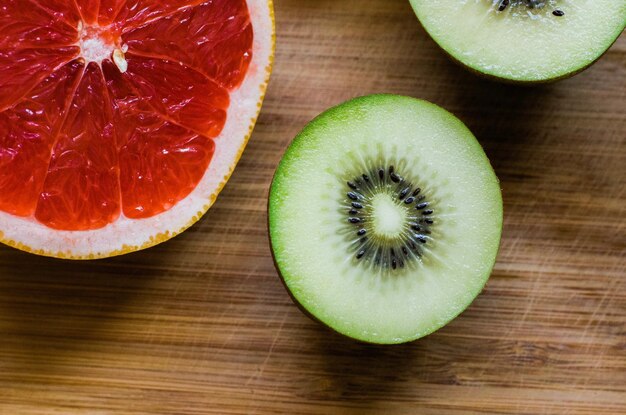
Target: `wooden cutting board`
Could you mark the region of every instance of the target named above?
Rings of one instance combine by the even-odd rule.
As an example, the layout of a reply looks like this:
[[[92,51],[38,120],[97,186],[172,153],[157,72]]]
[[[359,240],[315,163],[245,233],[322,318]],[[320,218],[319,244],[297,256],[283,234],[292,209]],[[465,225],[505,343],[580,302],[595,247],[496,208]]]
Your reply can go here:
[[[406,0],[276,0],[278,38],[276,66],[262,115],[240,165],[213,209],[187,233],[151,250],[108,260],[77,263],[36,257],[5,247],[0,247],[0,414],[412,414],[626,414],[626,37],[622,37],[595,66],[574,78],[553,85],[526,88],[503,85],[480,79],[451,63],[419,26]],[[266,195],[274,168],[291,138],[317,113],[350,97],[377,92],[399,93],[427,99],[449,109],[467,123],[483,144],[502,182],[505,205],[505,227],[500,255],[491,279],[484,292],[464,314],[437,333],[414,343],[395,347],[377,347],[348,341],[314,324],[293,305],[278,279],[269,252],[266,225]]]

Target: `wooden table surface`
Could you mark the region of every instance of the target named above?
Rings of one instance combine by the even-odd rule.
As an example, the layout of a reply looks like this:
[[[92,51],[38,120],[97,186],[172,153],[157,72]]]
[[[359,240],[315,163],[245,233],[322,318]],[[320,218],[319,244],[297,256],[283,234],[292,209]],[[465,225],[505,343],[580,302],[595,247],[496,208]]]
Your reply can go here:
[[[185,234],[153,249],[114,259],[78,263],[41,258],[0,246],[0,414],[453,414],[626,414],[626,37],[622,37],[595,66],[574,78],[553,85],[525,88],[503,85],[476,78],[448,60],[418,24],[406,0],[276,0],[278,46],[275,70],[260,120],[237,171],[210,212]],[[377,347],[346,340],[313,323],[294,306],[279,281],[270,257],[266,226],[266,195],[274,168],[291,138],[317,113],[350,97],[377,92],[399,93],[427,99],[449,109],[468,124],[483,145],[502,182],[505,207],[505,224],[501,251],[489,284],[470,308],[451,324],[423,340],[395,347]]]

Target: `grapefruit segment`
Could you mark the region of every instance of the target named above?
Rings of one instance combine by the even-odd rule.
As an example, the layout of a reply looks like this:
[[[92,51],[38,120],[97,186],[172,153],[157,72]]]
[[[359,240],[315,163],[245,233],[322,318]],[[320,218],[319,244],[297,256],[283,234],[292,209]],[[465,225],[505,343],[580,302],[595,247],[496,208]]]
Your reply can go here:
[[[106,257],[148,247],[176,235],[198,220],[214,201],[240,156],[257,117],[271,70],[274,38],[272,0],[0,0],[0,131],[0,242],[40,254],[76,258]]]
[[[75,62],[65,66],[51,75],[38,85],[22,102],[11,109],[0,113],[0,188],[2,192],[0,199],[0,209],[18,216],[29,216],[33,214],[42,188],[48,165],[55,135],[72,95],[67,93],[75,88],[83,67],[81,63]]]
[[[127,6],[127,0],[101,0],[100,5],[99,11],[98,22],[100,26],[107,26],[113,23],[117,20],[118,16],[123,9]]]
[[[97,229],[105,226],[116,219],[120,212],[119,165],[111,107],[102,73],[96,64],[90,63],[86,69],[74,96],[63,126],[59,132],[35,215],[40,222],[54,229],[75,230]]]
[[[16,49],[10,50],[0,50],[0,112],[18,104],[22,98],[48,76],[64,64],[68,62],[76,56],[79,48],[71,46],[60,48]]]
[[[121,188],[123,212],[126,217],[135,219],[151,217],[167,210],[189,195],[203,176],[214,152],[213,141],[148,113],[146,116],[137,115],[134,119],[143,127],[134,131],[120,151]]]
[[[188,195],[202,178],[213,155],[215,144],[210,138],[169,121],[167,107],[160,107],[161,112],[156,112],[141,95],[136,93],[130,84],[110,62],[104,62],[103,67],[113,102],[120,160],[120,178],[123,214],[127,217],[136,219],[150,217],[167,210]],[[155,101],[163,100],[168,98],[160,98]]]
[[[116,20],[126,28],[136,27],[150,21],[155,20],[176,12],[180,9],[185,7],[196,6],[204,2],[201,0],[127,0],[125,5],[118,14]]]
[[[128,54],[126,58],[128,63],[128,69],[124,77],[136,92],[138,98],[144,100],[161,115],[171,121],[210,137],[215,137],[221,132],[226,118],[226,111],[229,105],[229,96],[228,91],[194,70],[180,63]]]
[[[0,40],[0,50],[38,48],[47,48],[57,46],[66,46],[76,41],[76,30],[63,19],[56,19],[47,11],[36,4],[29,4],[28,0],[5,0],[0,3]]]
[[[72,29],[76,28],[80,20],[80,16],[76,4],[73,0],[27,0],[23,2],[21,0],[17,0],[28,13],[29,9],[28,6],[23,6],[29,2],[45,11],[52,17],[52,21],[56,21],[67,24]]]
[[[99,11],[100,4],[100,0],[73,0],[76,4],[83,24],[88,25],[93,25],[97,23]],[[67,1],[73,1],[69,0]]]
[[[233,88],[239,85],[245,75],[252,56],[250,48],[252,44],[253,32],[245,0],[217,0],[191,8],[183,9],[164,17],[127,31],[123,34],[124,42],[136,53],[177,61],[194,68],[205,74],[219,84],[227,88]]]

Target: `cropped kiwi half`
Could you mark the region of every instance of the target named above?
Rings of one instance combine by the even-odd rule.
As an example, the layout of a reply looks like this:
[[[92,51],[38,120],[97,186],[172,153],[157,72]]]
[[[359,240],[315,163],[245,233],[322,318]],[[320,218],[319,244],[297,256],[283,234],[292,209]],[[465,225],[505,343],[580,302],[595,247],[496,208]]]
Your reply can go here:
[[[427,32],[452,58],[477,73],[507,81],[519,83],[534,83],[558,80],[575,74],[588,67],[604,54],[626,28],[626,0],[410,0],[417,17]]]
[[[430,103],[408,97],[389,95],[373,95],[352,100],[326,111],[305,127],[289,146],[276,171],[269,195],[269,230],[272,249],[278,271],[293,299],[312,317],[340,333],[361,341],[385,344],[411,341],[437,330],[463,311],[481,291],[491,272],[499,246],[502,224],[502,200],[498,181],[482,148],[464,124],[448,112]]]

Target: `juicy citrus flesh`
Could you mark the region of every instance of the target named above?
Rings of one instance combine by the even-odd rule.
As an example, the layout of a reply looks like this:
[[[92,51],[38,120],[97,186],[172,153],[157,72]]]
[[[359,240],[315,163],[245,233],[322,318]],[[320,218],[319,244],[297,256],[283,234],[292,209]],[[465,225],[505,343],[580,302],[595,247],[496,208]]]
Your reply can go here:
[[[40,0],[36,1],[0,0],[0,140],[0,210],[19,217],[30,218],[50,228],[61,230],[84,231],[102,228],[123,216],[132,219],[150,218],[170,209],[190,194],[206,172],[215,152],[215,139],[224,127],[232,93],[243,82],[252,58],[253,30],[249,11],[245,0],[182,0],[170,1],[148,0]]]

